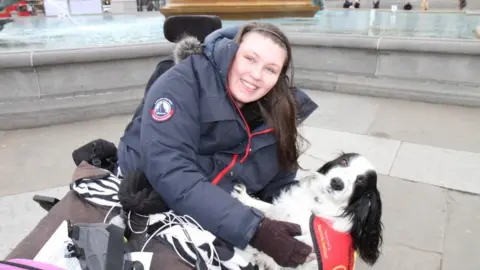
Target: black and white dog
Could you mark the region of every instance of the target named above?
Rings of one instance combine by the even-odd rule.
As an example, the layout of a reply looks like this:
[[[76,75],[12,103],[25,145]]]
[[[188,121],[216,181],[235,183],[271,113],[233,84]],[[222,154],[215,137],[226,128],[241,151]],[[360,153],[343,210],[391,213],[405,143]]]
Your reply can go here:
[[[237,185],[231,195],[250,207],[254,207],[264,212],[266,216],[272,219],[300,224],[303,233],[298,239],[315,247],[317,260],[311,260],[296,269],[349,270],[353,269],[356,255],[369,265],[375,264],[380,255],[380,247],[382,243],[382,204],[379,192],[377,188],[377,174],[372,164],[364,157],[356,153],[346,153],[333,160],[326,163],[319,169],[300,180],[299,184],[294,186],[283,192],[270,204],[256,199],[248,195],[244,185]],[[246,252],[251,254],[255,264],[261,269],[282,269],[269,257],[251,247],[247,247]],[[319,229],[318,225],[323,225],[323,229]],[[337,247],[342,244],[347,246]]]
[[[231,195],[245,204],[263,211],[268,218],[300,224],[303,234],[297,238],[314,247],[316,251],[308,261],[297,269],[332,270],[353,270],[356,254],[369,265],[375,264],[380,255],[380,248],[382,241],[382,204],[377,185],[377,174],[372,164],[364,157],[355,153],[348,153],[326,163],[319,170],[310,172],[295,185],[282,192],[271,204],[256,199],[247,194],[244,186],[236,185]],[[187,219],[168,210],[160,195],[154,191],[146,178],[141,174],[128,176],[121,182],[118,194],[120,201],[125,212],[139,213],[148,218],[146,229],[150,239],[160,239],[172,247],[183,260],[193,266],[199,261],[199,255],[206,266],[201,269],[218,270],[230,269],[237,270],[282,269],[268,256],[251,247],[241,250],[230,245]],[[118,222],[124,227],[129,218]],[[149,239],[143,246],[147,246]]]

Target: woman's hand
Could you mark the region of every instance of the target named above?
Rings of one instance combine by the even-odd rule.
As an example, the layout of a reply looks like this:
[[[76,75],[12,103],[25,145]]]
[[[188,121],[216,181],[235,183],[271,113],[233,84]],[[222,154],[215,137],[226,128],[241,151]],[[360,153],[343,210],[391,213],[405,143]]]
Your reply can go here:
[[[301,227],[297,224],[264,218],[256,232],[250,243],[251,246],[263,252],[274,259],[277,264],[283,267],[296,267],[306,262],[308,257],[312,252],[312,247],[294,238],[296,236],[301,235]]]

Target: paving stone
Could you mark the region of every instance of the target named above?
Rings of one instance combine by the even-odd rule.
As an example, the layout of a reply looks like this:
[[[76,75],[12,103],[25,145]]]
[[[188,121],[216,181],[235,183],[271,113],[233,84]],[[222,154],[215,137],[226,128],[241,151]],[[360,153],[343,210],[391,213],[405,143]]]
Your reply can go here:
[[[357,262],[356,270],[370,270],[368,269],[376,270],[440,270],[442,258],[441,254],[413,249],[405,246],[389,245],[385,245],[382,252],[382,256],[376,264],[372,267],[367,266],[367,265],[358,259]]]
[[[325,129],[306,126],[302,126],[300,131],[306,139],[311,143],[306,153],[318,159],[327,161],[338,156],[342,152],[357,152],[369,159],[376,168],[379,173],[388,174],[392,165],[400,143],[401,142],[397,141],[369,136],[329,130]]]
[[[306,90],[309,96],[317,103],[318,107],[305,121],[304,124],[309,126],[347,132],[362,134],[366,134],[368,130],[375,120],[377,112],[378,103],[382,101],[381,99],[374,98],[363,96],[343,94],[319,91],[310,91]],[[355,113],[355,117],[352,117],[352,108],[354,108]]]
[[[47,196],[52,196],[60,199],[68,192],[68,186],[56,188],[46,190],[42,190],[9,196],[0,197],[0,215],[4,217],[0,223],[0,235],[3,239],[0,243],[0,258],[3,259],[36,225],[45,215],[46,211],[40,207],[37,203],[32,200],[32,197],[36,194]]]
[[[446,190],[441,188],[429,185],[407,181],[391,177],[380,175],[378,182],[379,188],[381,195],[383,206],[384,240],[387,245],[400,245],[411,248],[428,252],[441,253],[443,250],[443,237],[445,232],[446,212]]]
[[[480,153],[480,136],[472,136],[472,134],[480,134],[480,108],[471,108],[456,106],[388,99],[379,99],[377,103],[377,107],[375,119],[366,134],[378,135],[402,141],[464,151],[475,152]],[[364,111],[362,110],[358,115],[363,118]]]
[[[71,154],[73,150],[95,139],[102,138],[117,143],[131,116],[118,116],[103,119],[32,129],[9,131],[0,141],[0,187],[0,196],[51,188],[69,184],[75,167]]]
[[[443,266],[442,270],[476,270],[480,269],[479,265],[480,243],[480,196],[461,193],[453,191],[448,191],[448,215],[444,245],[444,253]]]
[[[443,148],[480,153],[480,136],[471,136],[480,133],[480,108],[476,108],[439,104],[435,104],[394,99],[380,98],[310,90],[304,90],[319,106],[304,123],[305,125],[315,127],[392,139],[401,141],[427,145]]]
[[[416,144],[402,142],[391,171],[390,175],[396,177],[439,186],[457,190],[480,194],[480,185],[478,181],[480,178],[480,171],[479,167],[480,161],[480,153],[476,153],[446,149]]]

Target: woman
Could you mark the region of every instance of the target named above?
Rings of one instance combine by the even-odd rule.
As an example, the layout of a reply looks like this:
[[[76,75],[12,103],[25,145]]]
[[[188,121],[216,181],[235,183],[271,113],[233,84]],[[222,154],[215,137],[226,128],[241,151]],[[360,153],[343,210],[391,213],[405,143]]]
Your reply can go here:
[[[121,139],[118,154],[120,169],[123,175],[136,170],[142,171],[155,189],[163,198],[169,207],[178,214],[191,216],[204,228],[240,249],[250,245],[272,257],[279,265],[295,267],[304,262],[312,248],[293,238],[301,232],[298,225],[270,220],[254,209],[245,206],[229,195],[234,184],[240,182],[246,185],[249,192],[266,201],[270,201],[284,188],[295,183],[294,177],[297,172],[299,152],[297,126],[318,107],[303,93],[292,88],[287,73],[291,65],[291,47],[287,38],[278,28],[270,24],[249,23],[240,30],[233,28],[218,30],[206,38],[203,50],[192,49],[196,53],[180,61],[155,81],[146,97],[142,115],[136,118]],[[185,43],[177,44],[177,55],[185,55]]]

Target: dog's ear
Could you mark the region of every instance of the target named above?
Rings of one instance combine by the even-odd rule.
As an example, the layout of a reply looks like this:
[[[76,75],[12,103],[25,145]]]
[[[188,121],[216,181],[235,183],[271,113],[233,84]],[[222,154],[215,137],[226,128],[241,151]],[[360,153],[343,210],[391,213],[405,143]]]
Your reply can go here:
[[[352,225],[351,234],[354,248],[358,253],[361,259],[370,266],[376,263],[380,255],[380,250],[383,240],[383,226],[381,221],[382,209],[382,204],[379,191],[375,189],[365,191],[362,195],[358,197],[347,206],[345,213],[346,216],[350,216],[352,220]]]

